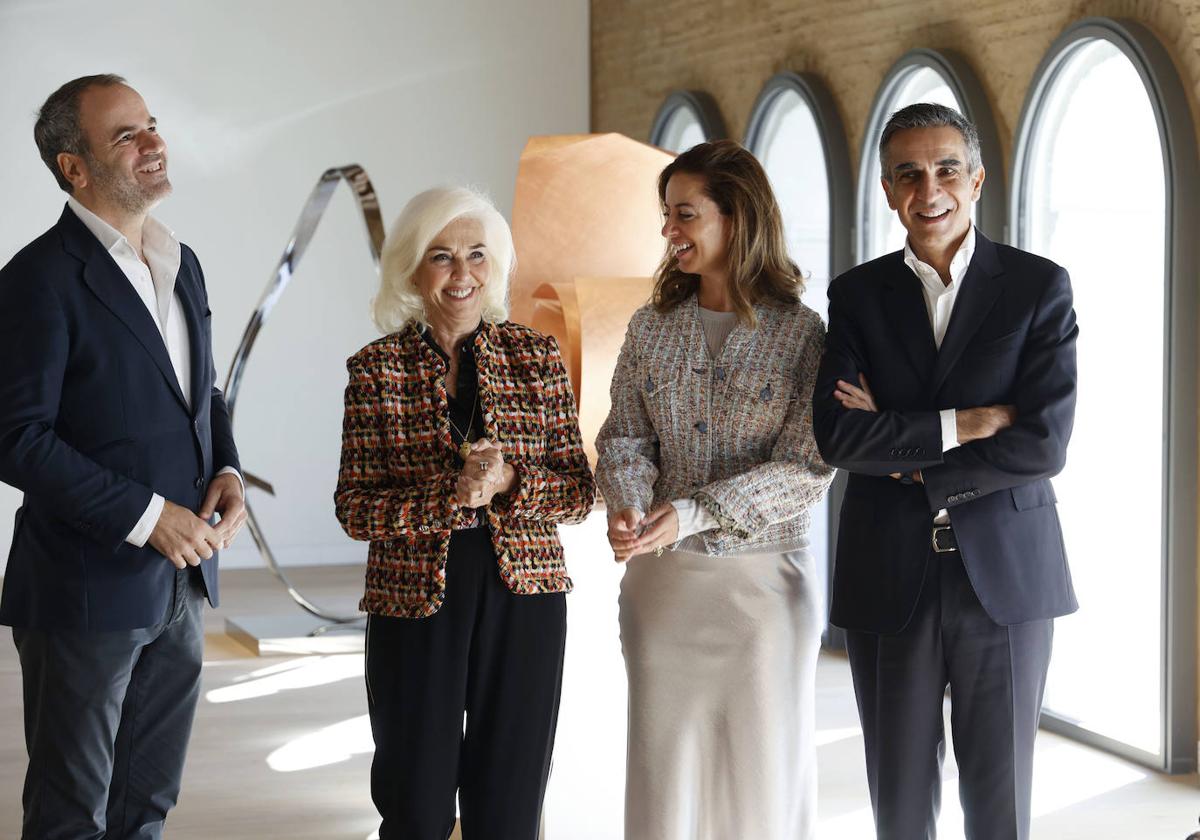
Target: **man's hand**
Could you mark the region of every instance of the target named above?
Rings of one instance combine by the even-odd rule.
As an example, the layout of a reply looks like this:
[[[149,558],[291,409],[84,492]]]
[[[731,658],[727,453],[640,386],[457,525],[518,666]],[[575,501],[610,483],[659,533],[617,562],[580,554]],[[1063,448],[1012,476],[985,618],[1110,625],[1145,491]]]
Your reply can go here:
[[[222,549],[230,546],[243,526],[247,518],[241,481],[232,473],[225,473],[217,476],[210,482],[204,502],[198,516],[206,523],[216,514],[220,514],[220,521],[214,528],[221,542],[215,548]]]
[[[504,460],[501,445],[482,438],[473,442],[456,484],[455,495],[459,507],[481,508],[487,506],[495,495],[509,492],[516,485],[516,470]]]
[[[993,405],[960,410],[956,411],[956,424],[958,443],[963,444],[976,440],[993,437],[998,431],[1012,426],[1016,418],[1015,408],[1011,405]]]
[[[221,547],[223,540],[220,534],[203,519],[186,508],[165,500],[162,512],[148,540],[149,544],[180,569],[199,565],[202,559],[210,559],[215,550]],[[228,476],[236,482],[236,476]]]
[[[859,386],[857,387],[843,380],[838,379],[836,389],[833,395],[845,409],[862,410],[873,412],[879,412],[865,375],[859,373]]]
[[[638,542],[640,526],[644,517],[641,511],[631,507],[618,512],[610,511],[608,517],[608,539],[612,548],[616,562],[626,562],[635,552]]]

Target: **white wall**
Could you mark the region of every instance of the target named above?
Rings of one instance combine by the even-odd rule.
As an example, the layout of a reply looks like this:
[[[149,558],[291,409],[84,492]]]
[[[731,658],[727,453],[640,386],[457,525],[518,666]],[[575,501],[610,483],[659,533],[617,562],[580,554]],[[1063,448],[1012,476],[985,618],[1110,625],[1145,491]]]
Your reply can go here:
[[[316,0],[208,0],[203,3],[121,5],[43,0],[4,0],[0,13],[0,263],[55,222],[65,199],[38,158],[32,138],[33,114],[48,94],[66,79],[97,72],[120,72],[143,94],[168,144],[175,192],[155,213],[200,255],[213,308],[216,363],[222,383],[240,336],[317,176],[327,167],[354,161],[365,166],[380,196],[385,223],[390,223],[409,196],[433,184],[467,182],[486,188],[506,215],[511,205],[519,153],[530,134],[586,132],[588,125],[588,3],[584,0],[456,0],[452,2],[320,2]],[[292,284],[261,334],[242,385],[235,425],[244,467],[274,482],[279,498],[252,497],[272,546],[285,564],[347,562],[363,559],[366,548],[345,539],[332,514],[346,357],[376,336],[367,312],[375,282],[363,231],[344,188],[333,202]],[[18,492],[0,484],[0,550],[9,545]],[[247,534],[221,559],[225,566],[260,564]]]

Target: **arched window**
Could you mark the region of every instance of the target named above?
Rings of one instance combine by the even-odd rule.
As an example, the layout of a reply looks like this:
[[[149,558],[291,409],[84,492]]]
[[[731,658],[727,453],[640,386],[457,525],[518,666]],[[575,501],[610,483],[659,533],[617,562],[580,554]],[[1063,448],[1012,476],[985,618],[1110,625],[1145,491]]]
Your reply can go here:
[[[744,144],[757,156],[767,173],[780,206],[790,255],[806,274],[803,301],[825,319],[827,315],[827,290],[831,277],[851,267],[852,200],[851,177],[844,130],[830,95],[816,77],[788,72],[776,75],[766,83],[752,110]],[[820,590],[827,595],[832,563],[830,533],[836,533],[829,515],[832,507],[827,498],[811,511],[810,548],[817,559]]]
[[[656,114],[650,134],[650,144],[675,153],[684,151],[699,143],[727,137],[724,124],[715,102],[710,95],[702,91],[676,91],[668,96]]]
[[[921,49],[908,52],[892,67],[877,92],[863,141],[858,184],[859,227],[856,246],[859,263],[902,248],[906,235],[894,211],[889,208],[880,183],[879,138],[889,116],[904,106],[921,102],[933,102],[951,107],[973,120],[979,132],[983,162],[987,175],[982,195],[973,212],[976,223],[985,234],[996,240],[1002,240],[1006,198],[1001,151],[989,105],[981,87],[967,64],[952,54]]]
[[[1054,482],[1081,611],[1057,622],[1054,654],[1045,697],[1048,726],[1173,772],[1195,768],[1196,718],[1196,315],[1196,148],[1189,107],[1175,68],[1156,38],[1138,24],[1091,19],[1072,26],[1054,44],[1040,66],[1023,111],[1015,153],[1012,227],[1016,246],[1056,260],[1071,273],[1080,333],[1077,414],[1065,470]]]

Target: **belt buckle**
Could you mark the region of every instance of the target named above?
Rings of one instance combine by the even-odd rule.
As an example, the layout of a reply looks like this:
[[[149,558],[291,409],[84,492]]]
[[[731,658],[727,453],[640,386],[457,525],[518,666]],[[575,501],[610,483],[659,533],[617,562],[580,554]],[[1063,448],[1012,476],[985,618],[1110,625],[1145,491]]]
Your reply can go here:
[[[938,525],[933,527],[931,538],[932,548],[935,553],[949,553],[957,551],[957,546],[942,547],[939,543],[938,536],[940,532],[945,532],[952,535],[952,527],[949,525]]]

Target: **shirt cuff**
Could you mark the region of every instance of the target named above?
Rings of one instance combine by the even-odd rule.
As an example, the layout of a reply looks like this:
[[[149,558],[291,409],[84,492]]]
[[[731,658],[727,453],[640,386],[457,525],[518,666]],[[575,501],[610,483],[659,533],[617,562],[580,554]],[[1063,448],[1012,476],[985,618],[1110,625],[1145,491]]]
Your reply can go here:
[[[698,501],[691,499],[679,499],[671,502],[676,511],[679,524],[677,540],[681,540],[686,537],[700,532],[717,528],[719,523]]]
[[[939,412],[941,428],[942,446],[942,452],[948,451],[960,445],[957,436],[956,409],[947,409]]]
[[[243,498],[245,498],[246,492],[245,482],[242,476],[238,470],[231,466],[226,466],[219,470],[216,475],[218,476],[230,473],[234,474],[239,480],[241,486]]]
[[[158,522],[165,505],[165,497],[155,493],[143,514],[124,541],[139,548],[144,547]]]

